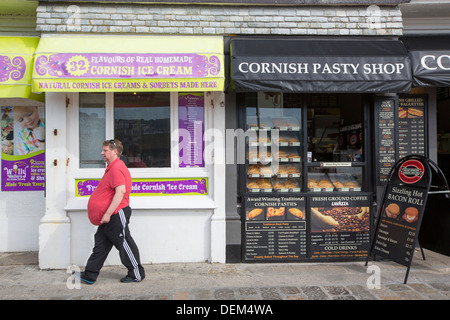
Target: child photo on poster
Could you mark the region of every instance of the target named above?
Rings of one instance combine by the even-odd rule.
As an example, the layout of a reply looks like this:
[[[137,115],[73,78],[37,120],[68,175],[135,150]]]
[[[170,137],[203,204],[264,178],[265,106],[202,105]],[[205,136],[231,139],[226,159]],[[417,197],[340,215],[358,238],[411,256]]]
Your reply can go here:
[[[42,120],[37,106],[33,106],[25,107],[19,106],[14,108],[14,129],[17,131],[15,135],[15,155],[23,155],[44,149],[45,145],[45,127],[43,119]]]

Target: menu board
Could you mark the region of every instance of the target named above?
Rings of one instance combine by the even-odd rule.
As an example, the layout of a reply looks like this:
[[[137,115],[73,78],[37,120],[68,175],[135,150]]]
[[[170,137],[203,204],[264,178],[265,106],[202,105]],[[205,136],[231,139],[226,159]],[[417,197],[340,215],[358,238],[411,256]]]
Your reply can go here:
[[[180,93],[178,101],[179,135],[179,143],[180,167],[204,167],[205,165],[203,154],[204,148],[204,143],[203,139],[204,133],[204,98],[203,93]]]
[[[243,257],[245,261],[295,261],[307,257],[307,226],[305,214],[305,196],[250,196],[245,199],[245,224],[243,247]]]
[[[378,143],[376,151],[377,157],[377,169],[378,181],[382,183],[386,182],[390,171],[396,160],[396,134],[395,100],[391,99],[386,99],[381,101],[376,114],[376,122],[378,125],[378,139],[376,140]]]
[[[417,223],[419,216],[423,211],[424,198],[427,193],[423,190],[418,190],[414,188],[405,186],[401,187],[392,186],[388,186],[387,195],[387,200],[382,209],[377,235],[374,241],[374,246],[373,251],[377,254],[384,256],[388,256],[394,261],[400,264],[407,266],[411,261],[414,242],[417,234]]]
[[[426,139],[425,132],[425,96],[411,95],[399,96],[398,131],[399,151],[398,149],[399,158],[402,158],[407,155],[416,154],[426,156],[426,147],[425,143]]]
[[[396,98],[388,97],[379,98],[376,103],[375,114],[376,131],[375,144],[376,144],[375,151],[377,174],[377,185],[381,185],[386,183],[391,169],[397,160],[408,155],[421,155],[426,156],[426,99],[426,95],[399,95],[398,104]]]
[[[372,244],[372,253],[389,259],[405,266],[409,266],[411,262],[427,197],[430,181],[430,170],[426,160],[410,156],[403,159],[396,165],[395,169],[387,186],[381,208],[379,220]]]
[[[310,207],[311,223],[311,258],[322,259],[353,259],[366,256],[370,247],[370,213],[371,195],[347,195],[315,196],[311,197]]]

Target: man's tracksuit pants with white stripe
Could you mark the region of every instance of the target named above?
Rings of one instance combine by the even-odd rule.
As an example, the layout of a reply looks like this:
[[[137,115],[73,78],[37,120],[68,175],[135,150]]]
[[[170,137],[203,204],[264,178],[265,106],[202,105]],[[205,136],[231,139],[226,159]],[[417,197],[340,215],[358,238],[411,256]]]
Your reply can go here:
[[[128,269],[128,276],[138,281],[144,280],[145,272],[140,262],[139,251],[135,242],[131,236],[128,226],[131,213],[131,209],[129,206],[122,209],[116,214],[112,215],[109,222],[99,226],[95,235],[95,245],[92,253],[88,260],[85,270],[86,276],[95,281],[113,245],[118,249],[122,264]]]

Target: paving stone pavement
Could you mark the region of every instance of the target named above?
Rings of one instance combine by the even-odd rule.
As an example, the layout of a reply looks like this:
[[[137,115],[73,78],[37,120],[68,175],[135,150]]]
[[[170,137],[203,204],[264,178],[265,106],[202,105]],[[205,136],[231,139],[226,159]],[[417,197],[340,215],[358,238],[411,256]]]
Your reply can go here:
[[[66,270],[39,270],[36,253],[0,253],[0,300],[20,300],[24,299],[39,300],[181,300],[259,300],[263,301],[272,300],[450,300],[450,257],[425,250],[426,260],[422,260],[421,255],[415,254],[407,284],[403,284],[406,268],[391,261],[372,261],[368,264],[379,272],[379,277],[364,265],[364,261],[331,263],[297,263],[257,264],[241,263],[237,264],[179,263],[145,265],[147,277],[140,283],[123,284],[118,281],[127,272],[123,266],[105,266],[95,284],[91,285],[80,284],[71,274],[71,270],[77,270],[77,266],[72,266]],[[371,290],[368,286],[376,286]]]

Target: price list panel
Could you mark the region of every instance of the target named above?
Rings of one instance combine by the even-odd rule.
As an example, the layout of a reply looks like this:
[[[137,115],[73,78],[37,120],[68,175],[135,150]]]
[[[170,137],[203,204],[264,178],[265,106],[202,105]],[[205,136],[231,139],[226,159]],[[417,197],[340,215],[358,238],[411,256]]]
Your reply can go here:
[[[294,261],[307,258],[307,224],[305,214],[305,197],[301,196],[280,196],[250,196],[245,199],[245,207],[246,215],[243,246],[243,258],[247,261]]]
[[[204,148],[204,143],[202,138],[204,134],[204,98],[203,93],[180,93],[178,99],[179,106],[178,108],[180,136],[180,167],[204,167],[205,164],[203,156]]]
[[[246,223],[246,238],[245,242],[246,254],[246,259],[251,260],[294,260],[306,257],[306,223],[303,221],[296,222],[290,221],[288,222],[250,222]]]
[[[374,249],[378,254],[396,257],[394,261],[407,266],[410,262],[414,241],[416,234],[416,228],[386,220],[379,223],[379,234],[374,244]]]
[[[389,173],[396,161],[408,155],[419,155],[426,156],[427,152],[427,133],[426,106],[427,96],[423,95],[400,95],[397,103],[396,99],[390,98],[384,98],[377,101],[375,110],[376,136],[375,143],[376,147],[375,151],[376,163],[377,185],[383,185],[387,182]]]
[[[381,182],[387,182],[389,172],[396,161],[396,134],[395,101],[391,99],[387,99],[380,102],[380,106],[376,115],[377,117],[378,130],[377,163],[377,168],[378,180]]]
[[[320,259],[349,259],[362,258],[366,256],[370,247],[370,195],[334,195],[332,196],[323,196],[311,197],[311,206],[310,210],[311,218],[311,258]]]
[[[419,218],[423,211],[423,207],[426,195],[426,190],[422,188],[415,188],[411,186],[398,186],[389,184],[388,187],[376,234],[374,238],[372,251],[378,255],[387,257],[396,262],[403,265],[408,266],[411,260],[413,253],[414,244],[416,237]]]
[[[400,97],[399,102],[398,140],[399,144],[399,158],[412,154],[416,154],[426,156],[426,147],[425,143],[426,139],[425,130],[425,98],[422,96],[411,96]]]

